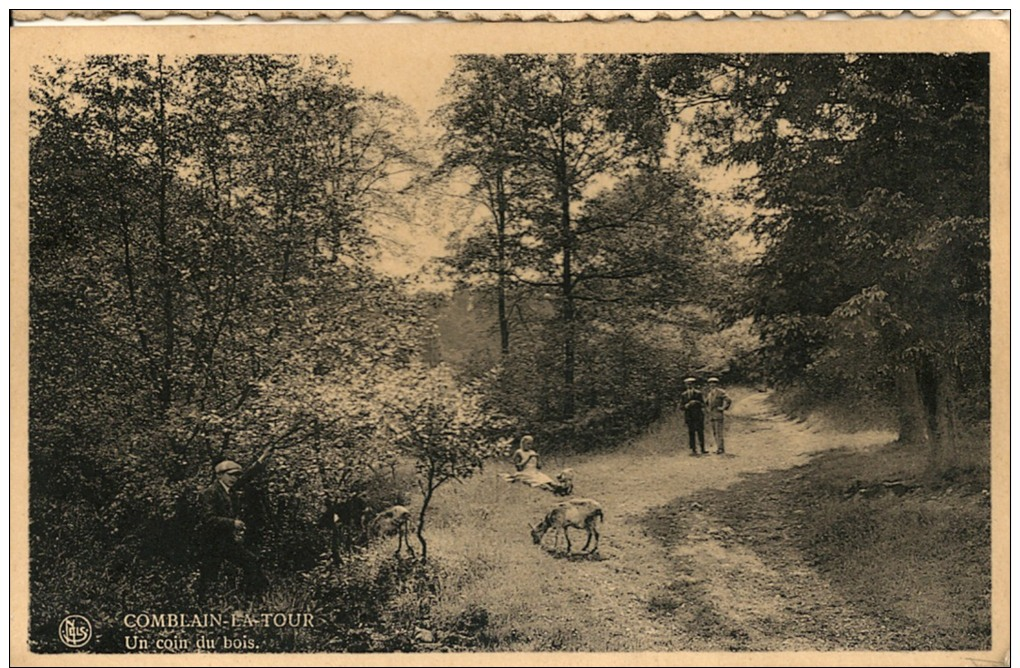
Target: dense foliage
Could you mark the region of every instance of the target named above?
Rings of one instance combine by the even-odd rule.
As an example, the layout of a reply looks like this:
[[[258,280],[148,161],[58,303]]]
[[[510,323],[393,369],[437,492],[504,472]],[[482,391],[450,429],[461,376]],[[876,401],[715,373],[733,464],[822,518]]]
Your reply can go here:
[[[643,91],[646,100],[659,98],[630,78],[632,61],[610,56],[552,56],[510,55],[461,57],[444,90],[451,101],[438,112],[445,129],[446,172],[467,180],[487,212],[474,233],[461,236],[451,263],[463,285],[494,291],[503,360],[493,391],[534,429],[551,437],[546,446],[587,447],[598,441],[612,442],[655,419],[679,387],[679,380],[698,367],[698,347],[661,346],[652,333],[657,327],[673,325],[680,338],[690,329],[691,319],[677,327],[683,310],[706,302],[705,283],[715,283],[729,229],[708,203],[693,174],[665,150],[671,118],[656,102],[633,106],[628,98]],[[527,333],[511,336],[512,313],[519,315]]]
[[[115,591],[153,575],[179,582],[169,600],[188,601],[197,490],[212,481],[212,466],[226,457],[248,463],[266,446],[276,449],[265,472],[241,492],[249,538],[272,578],[317,564],[331,542],[319,519],[358,491],[368,498],[366,513],[406,499],[401,453],[386,430],[401,407],[383,401],[390,385],[414,380],[393,375],[411,367],[424,333],[421,305],[395,280],[372,270],[375,247],[368,223],[373,214],[400,206],[397,195],[420,164],[400,103],[351,87],[343,67],[332,59],[248,56],[195,58],[95,57],[36,70],[31,142],[31,359],[30,402],[33,624],[54,624],[63,607],[95,610],[96,585],[112,582]],[[458,432],[492,435],[487,416],[476,411]],[[459,452],[475,466],[489,446],[478,437]],[[64,574],[87,572],[87,582]]]
[[[903,440],[930,442],[934,466],[953,466],[964,425],[988,420],[990,360],[989,261],[989,74],[987,54],[938,55],[824,54],[815,56],[729,56],[719,58],[714,68],[727,83],[717,88],[718,102],[699,108],[693,123],[710,160],[752,165],[755,171],[747,189],[759,212],[751,228],[765,250],[752,267],[745,309],[759,323],[769,374],[780,383],[806,385],[824,397],[866,406],[893,405]],[[671,62],[679,69],[681,61],[663,56],[658,67]],[[659,81],[667,91],[672,80],[663,76]]]
[[[734,325],[751,316],[762,343],[754,356],[734,354],[706,371],[755,367],[753,375],[791,389],[810,406],[838,403],[898,422],[902,440],[930,442],[933,466],[952,466],[962,429],[987,420],[990,361],[988,187],[988,61],[984,55],[790,55],[511,56],[462,58],[446,87],[453,100],[439,115],[446,125],[449,168],[470,168],[468,178],[486,203],[490,220],[457,246],[454,265],[477,285],[492,285],[497,295],[507,394],[538,405],[525,413],[575,442],[587,436],[569,427],[604,412],[636,413],[626,397],[667,396],[674,386],[667,380],[657,390],[627,385],[629,363],[606,366],[610,331],[631,350],[642,351],[641,329],[690,307],[708,308],[717,325]],[[746,217],[721,218],[686,167],[740,169],[725,197],[748,205]],[[534,303],[536,294],[550,306],[529,310],[540,342],[518,341],[526,359],[538,360],[530,374],[511,345],[506,304]],[[672,359],[673,367],[694,371],[702,354],[697,343]],[[648,370],[663,381],[675,376],[663,359]],[[753,238],[741,254],[725,241]],[[700,329],[699,342],[723,327]],[[601,378],[614,391],[598,397]],[[969,387],[976,388],[967,402],[958,397]]]

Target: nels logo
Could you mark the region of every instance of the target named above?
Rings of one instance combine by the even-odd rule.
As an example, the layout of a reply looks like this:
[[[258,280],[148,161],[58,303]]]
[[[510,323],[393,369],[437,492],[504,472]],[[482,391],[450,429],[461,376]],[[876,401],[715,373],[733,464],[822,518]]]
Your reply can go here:
[[[89,643],[92,638],[92,626],[88,619],[83,616],[71,614],[65,617],[61,622],[58,630],[59,638],[63,644],[70,648],[74,649],[83,647]]]

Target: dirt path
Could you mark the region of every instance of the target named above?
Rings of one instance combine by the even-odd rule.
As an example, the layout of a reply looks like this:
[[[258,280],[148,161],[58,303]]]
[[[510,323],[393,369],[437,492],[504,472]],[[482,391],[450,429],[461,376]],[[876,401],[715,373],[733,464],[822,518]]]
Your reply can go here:
[[[762,561],[745,538],[713,516],[711,510],[685,498],[706,489],[724,489],[750,473],[789,468],[806,462],[813,453],[837,447],[865,447],[890,441],[890,433],[839,434],[783,419],[770,410],[764,393],[737,390],[727,426],[727,455],[689,456],[682,420],[675,416],[663,422],[624,451],[548,463],[546,469],[570,464],[577,472],[576,495],[597,498],[606,509],[602,544],[596,559],[569,559],[533,548],[500,550],[498,563],[477,565],[481,570],[490,567],[483,585],[465,593],[465,599],[507,612],[494,621],[514,650],[659,651],[708,650],[788,650],[880,647],[886,634],[880,622],[860,615],[819,577],[791,545],[781,563]],[[528,489],[505,491],[493,486],[489,491],[511,495],[499,502],[524,507],[532,517],[553,500]],[[493,533],[520,532],[516,513],[489,516],[489,525],[506,516],[507,527],[492,526]],[[780,529],[770,539],[781,542],[785,539]],[[509,574],[514,585],[498,583]],[[763,495],[762,505],[776,501]]]

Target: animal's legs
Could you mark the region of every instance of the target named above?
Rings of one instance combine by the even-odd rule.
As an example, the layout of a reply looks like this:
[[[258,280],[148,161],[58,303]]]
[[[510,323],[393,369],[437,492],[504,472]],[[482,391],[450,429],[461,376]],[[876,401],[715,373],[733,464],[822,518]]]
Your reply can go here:
[[[409,528],[406,524],[402,531],[403,539],[411,556],[415,557],[416,555],[409,541]]]
[[[589,528],[590,533],[594,534],[595,540],[595,544],[592,549],[592,553],[597,552],[599,545],[600,535],[598,530],[593,521]]]
[[[589,525],[586,525],[585,528],[587,532],[587,540],[585,544],[582,549],[582,552],[587,551],[588,548],[591,542],[592,538],[593,527]]]

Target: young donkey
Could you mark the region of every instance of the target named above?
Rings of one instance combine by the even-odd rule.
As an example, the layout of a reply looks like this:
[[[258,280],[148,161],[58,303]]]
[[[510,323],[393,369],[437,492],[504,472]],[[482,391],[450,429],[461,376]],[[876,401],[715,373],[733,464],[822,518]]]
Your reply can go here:
[[[557,504],[548,512],[542,522],[536,526],[531,526],[531,535],[535,544],[540,544],[546,532],[551,529],[557,530],[562,529],[567,545],[567,554],[571,553],[571,542],[569,537],[568,528],[584,529],[587,533],[587,540],[581,552],[587,550],[594,536],[595,544],[591,551],[593,553],[598,550],[599,533],[595,523],[604,519],[602,509],[599,503],[591,499],[571,499]]]

